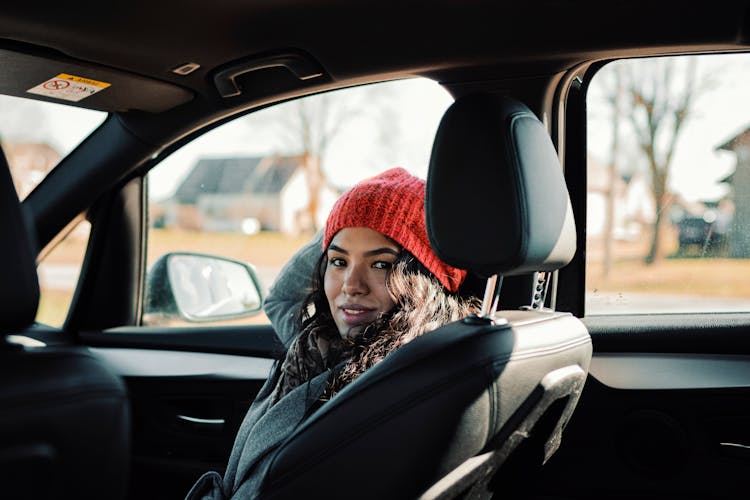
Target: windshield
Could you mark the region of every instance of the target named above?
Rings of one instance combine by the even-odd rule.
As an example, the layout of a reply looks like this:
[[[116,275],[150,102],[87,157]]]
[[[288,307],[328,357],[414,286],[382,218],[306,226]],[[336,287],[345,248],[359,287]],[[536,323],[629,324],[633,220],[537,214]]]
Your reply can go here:
[[[7,158],[19,198],[23,200],[65,156],[69,153],[103,122],[108,113],[89,110],[71,106],[7,96],[0,96],[0,144]]]

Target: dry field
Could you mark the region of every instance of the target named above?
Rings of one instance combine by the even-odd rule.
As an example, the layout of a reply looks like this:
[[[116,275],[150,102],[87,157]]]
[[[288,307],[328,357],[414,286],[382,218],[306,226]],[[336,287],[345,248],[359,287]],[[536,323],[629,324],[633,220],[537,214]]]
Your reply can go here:
[[[750,298],[750,259],[708,258],[701,258],[700,249],[695,249],[693,255],[677,258],[677,236],[673,231],[667,231],[661,243],[662,256],[656,263],[649,265],[644,264],[644,258],[647,253],[649,241],[645,239],[631,242],[616,242],[613,248],[613,265],[605,277],[603,266],[603,242],[591,241],[587,242],[587,252],[586,289],[610,292],[630,292],[677,295],[700,295],[730,298]]]
[[[311,235],[302,235],[298,237],[286,237],[278,233],[264,232],[254,235],[249,235],[230,233],[202,233],[193,231],[152,229],[149,233],[148,252],[147,262],[149,266],[160,256],[171,251],[189,251],[224,256],[251,263],[260,268],[280,268],[294,253],[300,247],[310,240]],[[36,320],[51,325],[60,326],[64,322],[73,294],[73,290],[43,289]],[[41,266],[80,266],[84,253],[88,233],[84,230],[77,230],[59,244],[45,259]],[[253,317],[229,322],[221,324],[256,324],[269,322],[263,313]]]
[[[750,260],[694,258],[672,258],[676,250],[676,236],[667,232],[664,238],[662,259],[650,266],[643,263],[648,241],[618,242],[613,247],[613,265],[605,278],[603,271],[603,243],[594,241],[588,243],[587,290],[602,292],[627,292],[736,298],[750,298]],[[191,251],[225,256],[248,262],[265,269],[280,268],[300,246],[309,240],[310,235],[289,238],[277,233],[263,232],[252,236],[230,233],[202,233],[179,230],[150,230],[148,249],[148,265],[168,251]],[[38,315],[39,321],[54,325],[62,325],[74,290],[44,290]],[[44,265],[79,266],[85,249],[86,232],[66,238],[46,259]],[[251,318],[231,322],[235,324],[261,323],[268,322],[263,314]]]
[[[247,235],[235,233],[210,233],[171,229],[149,229],[148,260],[149,265],[158,257],[170,251],[189,251],[214,254],[246,261],[258,266],[273,266],[282,265],[301,246],[310,239],[311,235],[303,235],[296,237],[289,237],[273,232],[263,232],[253,235]],[[72,234],[60,243],[46,259],[44,263],[80,265],[85,248],[88,232],[83,230]]]

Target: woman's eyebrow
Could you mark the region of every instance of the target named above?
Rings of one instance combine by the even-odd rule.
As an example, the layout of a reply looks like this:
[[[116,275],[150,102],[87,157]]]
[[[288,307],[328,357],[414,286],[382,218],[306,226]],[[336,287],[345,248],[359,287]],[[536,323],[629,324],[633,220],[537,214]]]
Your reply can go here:
[[[334,244],[330,244],[328,250],[329,251],[334,251],[345,254],[348,254],[348,251]]]
[[[399,251],[392,248],[386,247],[382,247],[365,252],[364,255],[368,257],[383,254],[385,253],[393,255],[397,257],[401,254]],[[329,251],[333,251],[347,255],[350,253],[348,251],[334,244],[330,244],[328,250]]]
[[[384,253],[391,254],[397,257],[399,256],[399,252],[398,251],[391,248],[385,247],[381,248],[380,248],[369,251],[364,254],[366,256],[372,256],[382,254]]]

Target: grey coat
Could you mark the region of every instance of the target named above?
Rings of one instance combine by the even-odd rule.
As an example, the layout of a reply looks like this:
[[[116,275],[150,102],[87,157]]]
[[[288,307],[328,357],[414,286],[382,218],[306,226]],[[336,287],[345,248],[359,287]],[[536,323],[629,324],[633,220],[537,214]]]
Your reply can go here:
[[[310,407],[318,400],[325,388],[329,372],[322,373],[305,384],[294,389],[272,406],[270,399],[279,377],[281,361],[276,361],[266,382],[259,392],[245,417],[235,440],[224,477],[214,471],[208,472],[199,479],[187,495],[186,500],[215,500],[255,498],[272,459],[274,450],[291,434],[302,421]],[[298,314],[302,301],[309,290],[313,271],[322,251],[322,231],[309,243],[297,252],[283,268],[270,290],[264,306],[264,311],[269,318],[281,342],[288,348],[300,330]]]

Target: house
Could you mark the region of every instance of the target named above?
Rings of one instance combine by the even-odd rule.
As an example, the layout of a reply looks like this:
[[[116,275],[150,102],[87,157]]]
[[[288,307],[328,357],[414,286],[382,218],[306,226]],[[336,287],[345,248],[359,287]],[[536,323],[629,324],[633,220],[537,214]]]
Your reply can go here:
[[[303,156],[271,156],[265,157],[204,158],[197,162],[178,186],[173,196],[161,204],[155,225],[205,231],[239,231],[251,233],[261,230],[279,231],[288,234],[296,234],[322,227],[329,211],[339,194],[315,175],[318,170],[314,159]],[[315,207],[314,219],[311,214],[311,206]]]
[[[729,241],[729,253],[731,257],[740,258],[750,258],[750,232],[747,225],[750,220],[750,128],[747,128],[716,148],[717,151],[726,151],[733,152],[736,156],[735,171],[720,181],[730,185],[729,199],[731,199],[733,213]]]

